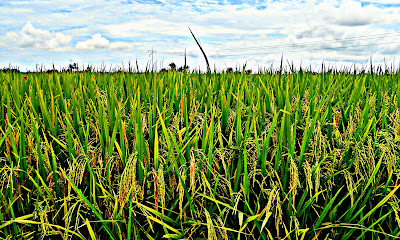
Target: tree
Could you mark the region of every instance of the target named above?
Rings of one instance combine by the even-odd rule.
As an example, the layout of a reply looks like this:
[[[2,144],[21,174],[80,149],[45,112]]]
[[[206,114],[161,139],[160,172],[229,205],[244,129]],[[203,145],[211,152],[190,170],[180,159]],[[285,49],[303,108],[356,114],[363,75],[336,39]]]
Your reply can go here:
[[[182,67],[179,67],[177,71],[182,72],[184,71],[185,67],[184,66],[180,66]],[[186,65],[186,70],[190,70],[188,69],[191,67],[187,66]]]
[[[88,72],[92,72],[93,71],[93,67],[90,65],[88,65],[86,71]]]
[[[172,61],[169,65],[170,69],[174,71],[176,70],[176,64],[173,62]]]
[[[74,64],[69,64],[68,70],[66,70],[72,72],[74,70],[78,70],[78,66],[77,63],[72,63]]]
[[[15,73],[20,73],[20,70],[16,68],[8,67],[10,68],[4,68],[1,70],[5,73],[10,73],[8,72]]]

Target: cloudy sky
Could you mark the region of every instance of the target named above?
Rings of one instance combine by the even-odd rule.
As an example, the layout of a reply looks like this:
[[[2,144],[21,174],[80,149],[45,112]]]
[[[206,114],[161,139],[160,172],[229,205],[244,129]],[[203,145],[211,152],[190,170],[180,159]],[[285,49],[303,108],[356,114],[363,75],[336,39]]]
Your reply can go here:
[[[0,67],[17,66],[22,70],[35,69],[36,64],[51,68],[53,62],[57,68],[67,67],[70,62],[78,62],[80,66],[93,65],[99,67],[104,65],[108,68],[127,66],[129,61],[133,62],[137,61],[142,71],[150,60],[148,50],[154,47],[154,61],[158,69],[163,67],[167,68],[170,62],[175,62],[177,66],[183,65],[185,48],[187,53],[187,59],[189,67],[205,69],[205,62],[188,29],[189,26],[199,39],[208,56],[213,69],[221,70],[227,67],[241,66],[246,63],[248,69],[278,65],[282,54],[286,60],[296,65],[319,66],[323,61],[337,67],[355,63],[361,65],[372,56],[374,63],[382,63],[385,58],[388,63],[399,63],[400,55],[400,0],[377,0],[363,1],[347,0],[327,1],[297,0],[293,1],[225,0],[176,1],[172,0],[128,0],[118,1],[98,0],[94,1],[78,0],[63,1],[59,0],[0,0]]]

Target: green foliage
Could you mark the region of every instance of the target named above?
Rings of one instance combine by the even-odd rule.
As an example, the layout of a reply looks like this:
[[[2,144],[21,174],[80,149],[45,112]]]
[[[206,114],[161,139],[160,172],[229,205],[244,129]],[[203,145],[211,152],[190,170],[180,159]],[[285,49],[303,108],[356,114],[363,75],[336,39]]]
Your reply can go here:
[[[56,235],[65,239],[159,239],[163,238],[184,239],[342,239],[392,239],[400,236],[400,189],[400,73],[380,75],[363,73],[356,75],[342,73],[244,74],[235,73],[211,74],[189,74],[170,71],[163,73],[98,73],[94,72],[74,73],[34,73],[0,72],[0,238],[33,239]]]

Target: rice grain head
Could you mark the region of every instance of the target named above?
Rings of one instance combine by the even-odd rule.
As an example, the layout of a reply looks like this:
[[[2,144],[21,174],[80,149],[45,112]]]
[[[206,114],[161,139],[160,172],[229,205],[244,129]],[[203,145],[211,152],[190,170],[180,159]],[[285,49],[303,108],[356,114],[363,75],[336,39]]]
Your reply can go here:
[[[279,194],[278,192],[277,197],[276,205],[275,216],[275,225],[277,233],[277,236],[279,236],[279,232],[280,226],[282,222],[283,217],[282,212],[281,203],[282,205]]]
[[[159,194],[158,183],[158,178],[157,173],[154,168],[152,171],[153,172],[154,180],[154,192],[155,206],[155,210],[158,211]]]
[[[354,195],[355,185],[353,180],[349,172],[346,170],[344,173],[345,178],[346,182],[346,185],[350,195],[351,202],[351,206],[353,206],[354,202]]]
[[[223,221],[219,215],[218,218],[217,217],[220,226],[219,230],[221,235],[224,240],[228,240],[229,239],[227,233],[226,228],[225,230]]]
[[[195,189],[195,183],[196,167],[196,163],[193,151],[193,149],[191,149],[190,154],[190,186],[189,190],[194,191]]]
[[[297,216],[290,216],[290,231],[294,230],[294,231],[296,235],[296,239],[298,239],[299,233],[299,222],[297,218],[295,217]]]
[[[87,160],[86,158],[82,156],[78,156],[77,158],[73,158],[72,166],[70,166],[70,170],[71,169],[69,173],[70,178],[71,178],[75,185],[80,185],[83,179],[84,175],[85,167],[86,169]]]
[[[164,174],[163,165],[160,161],[160,163],[158,171],[158,186],[160,198],[162,210],[162,215],[164,215],[165,201],[165,185]]]
[[[307,184],[310,193],[310,197],[312,197],[312,191],[313,187],[312,178],[312,170],[310,164],[309,165],[308,161],[304,161],[303,167],[305,174],[307,182],[308,186]]]
[[[295,197],[297,194],[297,189],[300,185],[298,169],[297,165],[294,160],[291,156],[292,155],[289,155],[290,161],[290,188],[292,189],[293,195],[293,204],[295,201]]]
[[[315,171],[314,174],[315,190],[315,194],[319,193],[318,192],[318,190],[320,186],[321,170],[319,166],[317,166]],[[318,194],[316,197],[316,201],[318,201]]]
[[[181,182],[180,180],[178,185],[179,197],[179,202],[180,218],[182,219],[183,204],[184,194],[184,189],[183,184],[186,180],[186,170],[184,169],[182,169],[180,173],[181,177]]]
[[[209,213],[205,208],[204,210],[206,217],[208,233],[208,238],[206,239],[210,240],[214,240],[217,239],[216,233],[214,227],[213,222]]]
[[[273,189],[268,191],[268,202],[266,206],[261,212],[260,214],[263,215],[265,214],[266,217],[265,218],[263,221],[263,225],[261,226],[265,226],[265,225],[268,221],[268,220],[272,213],[272,210],[273,204],[278,193],[276,186],[275,185]]]
[[[390,199],[390,201],[389,202],[395,214],[395,218],[397,222],[399,227],[400,227],[400,219],[399,215],[400,209],[399,205],[397,204],[399,201],[399,200],[394,194]]]
[[[121,179],[119,185],[119,202],[121,209],[122,207],[123,209],[125,200],[130,190],[132,189],[132,195],[135,199],[136,195],[137,186],[136,179],[136,171],[137,155],[135,154],[131,156],[130,157],[127,162],[123,172],[121,176]]]

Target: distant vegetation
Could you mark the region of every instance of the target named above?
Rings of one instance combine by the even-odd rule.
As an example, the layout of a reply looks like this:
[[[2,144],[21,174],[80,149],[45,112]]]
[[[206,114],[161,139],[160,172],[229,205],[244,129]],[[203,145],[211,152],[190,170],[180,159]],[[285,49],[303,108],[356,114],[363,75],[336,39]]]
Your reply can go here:
[[[162,73],[104,72],[89,69],[83,71],[21,73],[16,69],[0,70],[0,238],[39,239],[43,238],[84,239],[336,239],[393,239],[399,236],[400,220],[400,73],[391,71],[359,72],[329,70],[318,73],[307,70],[267,70],[254,74],[245,74],[245,69],[229,69],[219,74],[178,73],[172,65]]]

